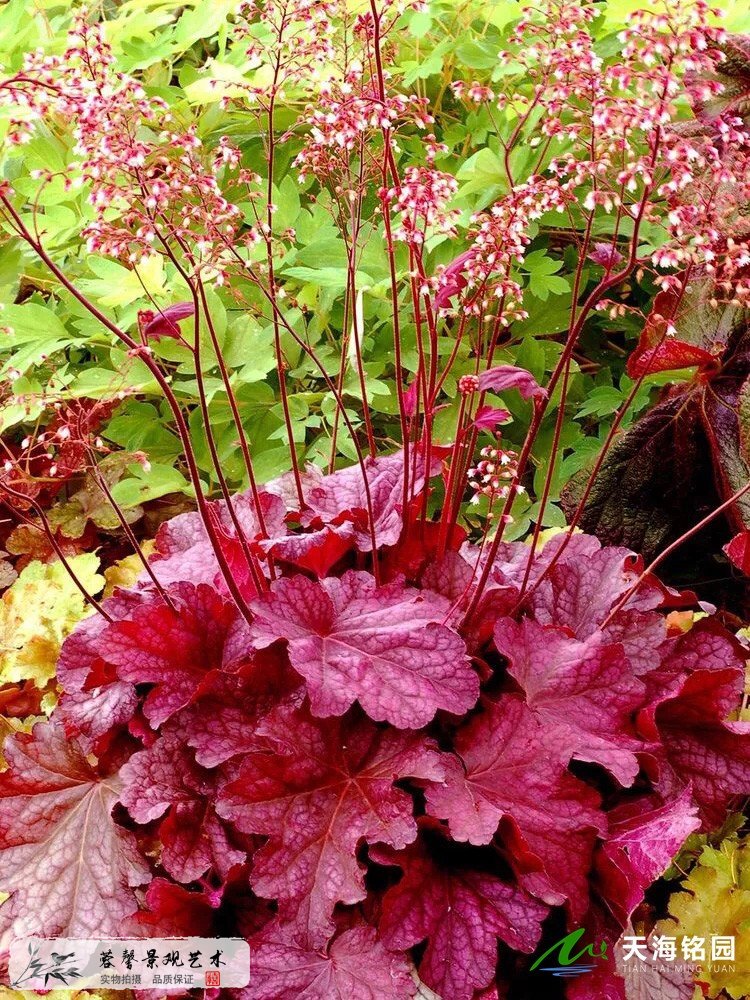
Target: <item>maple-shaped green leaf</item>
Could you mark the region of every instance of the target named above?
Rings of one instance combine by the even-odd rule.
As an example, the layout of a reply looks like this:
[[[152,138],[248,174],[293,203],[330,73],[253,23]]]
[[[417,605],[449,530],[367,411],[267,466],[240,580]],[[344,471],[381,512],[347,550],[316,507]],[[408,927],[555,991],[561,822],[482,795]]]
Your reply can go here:
[[[550,294],[562,294],[570,290],[570,286],[566,279],[557,275],[563,265],[562,261],[549,257],[544,250],[538,250],[527,255],[522,266],[528,274],[528,288],[535,297],[542,301],[546,301]]]
[[[127,305],[143,299],[144,295],[159,297],[164,295],[166,290],[162,257],[156,253],[141,262],[137,268],[128,268],[112,260],[91,255],[87,262],[88,269],[94,274],[95,278],[81,278],[78,286],[88,293],[102,306],[109,308]]]
[[[0,685],[30,679],[40,688],[55,675],[56,663],[62,641],[77,623],[89,610],[80,592],[60,561],[50,563],[33,562],[26,567],[0,600]],[[95,596],[102,588],[105,580],[97,573],[99,561],[95,554],[88,553],[69,558],[68,563],[88,592]]]

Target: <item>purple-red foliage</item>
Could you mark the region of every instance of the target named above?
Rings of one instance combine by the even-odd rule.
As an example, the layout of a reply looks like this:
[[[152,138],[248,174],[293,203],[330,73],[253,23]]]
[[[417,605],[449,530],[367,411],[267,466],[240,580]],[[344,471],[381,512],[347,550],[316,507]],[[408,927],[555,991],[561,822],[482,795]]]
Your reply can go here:
[[[340,997],[405,1000],[415,994],[414,974],[445,1000],[470,1000],[479,991],[504,987],[496,969],[514,961],[518,983],[549,926],[602,927],[615,938],[690,832],[719,824],[735,796],[750,793],[750,724],[731,721],[743,687],[743,652],[732,635],[710,616],[683,633],[670,628],[665,608],[676,600],[626,548],[603,548],[592,536],[559,534],[533,555],[524,543],[501,543],[483,594],[469,615],[483,553],[457,535],[439,559],[416,524],[403,538],[400,455],[367,465],[374,508],[379,584],[360,500],[364,485],[358,469],[305,480],[306,506],[301,510],[283,481],[261,492],[271,537],[263,538],[249,500],[238,503],[249,545],[267,571],[263,593],[251,594],[249,623],[229,600],[197,514],[182,515],[161,528],[153,561],[172,606],[145,575],[132,591],[118,591],[103,604],[112,621],[90,617],[65,642],[60,667],[62,699],[51,720],[8,740],[8,770],[0,776],[0,856],[10,899],[0,910],[2,934],[117,934],[234,933],[250,938],[253,970],[242,1000]],[[597,973],[609,995],[624,996],[622,981],[605,969]],[[85,811],[87,848],[82,856],[76,815]]]

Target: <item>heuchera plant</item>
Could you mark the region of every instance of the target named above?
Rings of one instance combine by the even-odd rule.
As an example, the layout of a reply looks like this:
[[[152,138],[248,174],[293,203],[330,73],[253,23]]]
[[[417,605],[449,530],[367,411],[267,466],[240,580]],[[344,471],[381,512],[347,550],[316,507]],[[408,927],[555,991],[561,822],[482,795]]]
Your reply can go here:
[[[575,927],[610,946],[592,974],[567,985],[572,1000],[626,995],[611,949],[690,832],[718,827],[736,796],[750,794],[750,723],[734,721],[744,683],[744,649],[714,616],[671,615],[697,598],[662,585],[638,554],[575,531],[587,498],[573,511],[568,529],[544,540],[539,519],[527,543],[503,541],[546,411],[556,401],[558,442],[573,352],[587,321],[626,277],[648,274],[671,300],[687,292],[696,273],[710,276],[710,297],[741,310],[750,292],[743,224],[716,193],[747,190],[750,138],[730,107],[717,106],[709,129],[676,129],[678,95],[698,85],[705,99],[720,94],[723,35],[700,0],[634,18],[618,62],[603,63],[588,30],[596,9],[556,0],[526,13],[511,32],[503,94],[471,82],[455,88],[459,99],[496,109],[511,123],[503,156],[509,192],[474,221],[469,241],[438,274],[427,269],[427,243],[457,238],[453,178],[435,167],[441,145],[428,132],[423,165],[401,164],[398,135],[432,124],[424,101],[391,90],[384,60],[400,8],[377,0],[354,18],[329,1],[246,4],[236,26],[252,57],[276,67],[271,80],[242,98],[266,129],[270,177],[278,141],[273,111],[282,91],[324,76],[301,123],[308,129],[296,166],[325,192],[351,249],[344,359],[360,374],[361,420],[343,400],[343,378],[320,363],[275,274],[280,241],[271,201],[227,138],[210,152],[135,81],[116,73],[102,31],[84,17],[63,56],[34,56],[2,89],[17,110],[13,134],[21,143],[37,119],[75,121],[79,179],[91,194],[90,246],[135,268],[157,252],[185,279],[186,302],[141,312],[137,331],[122,330],[67,278],[8,182],[0,187],[5,223],[43,260],[59,287],[147,365],[173,410],[198,508],[162,525],[140,581],[98,603],[65,642],[58,666],[61,699],[50,720],[6,741],[7,770],[0,775],[3,941],[29,933],[61,936],[239,934],[251,941],[252,973],[245,1000],[407,1000],[424,984],[445,1000],[498,997],[535,986],[529,958]],[[358,455],[349,469],[299,467],[290,412],[285,406],[294,470],[265,486],[258,482],[206,297],[208,283],[231,284],[238,274],[255,284],[274,323],[281,399],[285,401],[284,335],[314,359]],[[545,386],[498,354],[506,332],[524,315],[521,264],[536,232],[559,212],[581,233],[572,313],[557,367]],[[356,263],[365,212],[381,220],[391,276],[394,365],[402,435],[397,448],[378,441],[366,400]],[[157,349],[164,338],[189,344],[206,414],[203,351],[210,350],[235,418],[249,486],[230,496],[206,421],[221,500],[205,495],[183,413]],[[474,371],[459,378],[456,427],[449,447],[436,444],[433,420],[445,397],[457,351],[443,351],[445,337],[471,342]],[[503,396],[527,399],[530,429],[518,454],[502,445]],[[7,497],[42,512],[25,464],[9,456],[1,483]],[[633,394],[674,334],[665,321],[638,348]],[[400,331],[406,314],[417,330],[419,373],[405,385]],[[731,510],[750,486],[741,482],[700,524]],[[516,177],[516,149],[539,151],[531,172]],[[463,510],[474,499],[482,530],[467,531]],[[689,357],[701,367],[719,351],[700,343]],[[617,418],[588,484],[589,493],[617,432]],[[231,195],[259,208],[249,226]],[[48,460],[69,440],[58,434],[45,444]],[[408,268],[398,266],[397,243],[405,243]],[[538,501],[544,512],[554,461]]]

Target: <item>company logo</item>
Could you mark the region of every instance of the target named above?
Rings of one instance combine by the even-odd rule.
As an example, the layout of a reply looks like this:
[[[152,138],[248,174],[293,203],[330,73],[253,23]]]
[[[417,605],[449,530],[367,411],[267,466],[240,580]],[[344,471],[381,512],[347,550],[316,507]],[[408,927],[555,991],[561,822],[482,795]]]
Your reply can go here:
[[[593,971],[597,960],[605,959],[607,955],[607,944],[604,940],[594,944],[586,944],[576,951],[585,929],[581,928],[570,933],[555,943],[532,964],[531,971],[537,970],[549,972],[558,977],[573,977]],[[557,958],[558,965],[551,964],[543,965],[545,961],[551,960],[553,956]]]
[[[167,988],[184,992],[189,989],[222,988],[241,988],[249,984],[250,957],[248,942],[237,938],[191,938],[109,939],[19,939],[11,943],[9,961],[9,980],[12,988],[27,990],[48,990],[52,988],[121,990]]]
[[[650,936],[624,935],[615,947],[619,965],[627,963],[645,963],[660,971],[687,971],[698,973],[705,968],[710,972],[735,972],[735,939],[733,935],[711,935],[708,940],[701,936],[684,936],[680,937],[652,934]],[[559,977],[575,977],[595,970],[597,962],[607,959],[609,953],[607,941],[580,945],[585,930],[580,927],[557,941],[533,962],[530,971],[543,971]]]

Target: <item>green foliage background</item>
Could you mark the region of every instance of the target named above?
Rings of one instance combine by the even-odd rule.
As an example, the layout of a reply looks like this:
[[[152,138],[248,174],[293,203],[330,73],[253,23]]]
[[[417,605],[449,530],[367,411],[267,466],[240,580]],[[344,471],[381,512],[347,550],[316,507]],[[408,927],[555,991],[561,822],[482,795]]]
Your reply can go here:
[[[0,328],[0,427],[0,435],[17,443],[46,416],[50,399],[125,397],[101,433],[110,448],[149,455],[150,471],[135,462],[116,467],[109,481],[114,496],[136,521],[151,501],[191,498],[180,446],[167,405],[145,366],[124,351],[8,232],[0,232]],[[431,0],[427,12],[408,15],[390,60],[394,87],[429,97],[436,119],[435,132],[448,149],[437,165],[458,178],[459,239],[436,238],[428,244],[428,265],[433,269],[460,254],[472,214],[486,208],[507,190],[497,129],[512,131],[510,119],[493,120],[483,108],[469,113],[450,94],[454,79],[493,84],[503,71],[496,57],[521,6],[514,0]],[[113,0],[100,5],[120,70],[140,78],[149,93],[163,98],[181,124],[194,124],[208,148],[229,134],[242,150],[244,167],[267,177],[266,154],[258,121],[238,108],[223,111],[219,101],[264,72],[248,66],[241,46],[231,43],[230,27],[237,0]],[[312,201],[310,182],[301,184],[291,164],[300,147],[301,133],[295,133],[279,147],[274,176],[275,231],[296,230],[296,243],[281,251],[276,266],[289,302],[288,321],[313,346],[331,374],[337,375],[343,331],[347,253],[323,195]],[[271,324],[252,285],[240,282],[231,289],[209,290],[209,305],[248,434],[258,480],[263,481],[289,470],[290,462],[277,381]],[[78,234],[91,217],[84,190],[65,188],[61,180],[45,185],[37,201],[37,222],[48,250],[96,305],[125,329],[135,328],[138,310],[149,307],[149,295],[163,308],[186,297],[179,276],[158,259],[138,276],[121,264],[86,251]],[[558,462],[544,527],[565,524],[558,502],[564,483],[599,451],[612,419],[632,387],[623,365],[640,323],[627,316],[612,320],[602,313],[586,329],[572,369]],[[0,600],[0,685],[27,680],[41,688],[51,679],[61,640],[85,610],[59,568],[32,564]],[[560,332],[567,327],[576,250],[568,232],[539,227],[522,270],[528,319],[516,325],[497,359],[524,366],[543,383],[560,356]],[[750,920],[750,865],[747,842],[734,829],[725,838],[699,844],[673,874],[694,867],[671,902],[663,930],[678,921],[686,932],[704,933],[718,912],[726,916],[726,932],[746,935]],[[389,279],[381,229],[373,223],[357,266],[365,326],[362,346],[368,395],[378,437],[387,451],[398,439]],[[300,458],[325,466],[329,462],[335,403],[307,356],[285,336],[290,402]],[[61,53],[75,6],[54,0],[10,0],[0,8],[0,73],[12,75],[30,49]],[[17,148],[3,143],[9,112],[0,106],[0,171],[31,204],[40,189],[34,170],[63,170],[72,157],[70,133],[40,128],[31,143]],[[208,490],[215,488],[198,402],[192,353],[172,341],[161,341],[154,348],[170,367],[172,388],[188,413],[199,464]],[[203,348],[205,381],[223,469],[233,490],[247,486],[226,396],[209,341]],[[60,500],[52,522],[80,536],[89,520],[104,532],[117,528],[85,479]],[[531,498],[519,504],[508,539],[527,534],[549,461],[556,410],[553,399],[535,448]],[[597,25],[601,55],[613,55],[625,15],[640,5],[629,0],[607,0]],[[524,440],[530,405],[512,395],[503,402],[515,419],[503,432],[510,447]],[[684,376],[665,373],[646,379],[624,425],[642,412],[662,384]],[[741,0],[724,4],[728,29],[750,32],[750,8]],[[277,118],[280,132],[292,128],[305,104],[299,95],[289,92]],[[351,417],[357,427],[360,387],[353,365],[343,379]],[[418,359],[414,328],[403,327],[405,368],[414,373]],[[437,437],[447,441],[456,423],[453,403],[437,414]],[[463,346],[445,390],[453,398],[458,376],[474,368]],[[654,289],[630,285],[622,293],[646,310]],[[102,590],[95,555],[82,555],[93,593]],[[353,461],[352,443],[339,427],[337,463]],[[423,154],[419,137],[401,144],[404,163]],[[741,986],[717,978],[712,991],[739,998]],[[0,719],[0,734],[21,724]],[[523,150],[514,164],[516,174],[524,172]],[[449,355],[454,342],[446,335],[441,348]]]
[[[0,239],[0,324],[11,331],[0,335],[0,434],[21,436],[44,415],[47,396],[102,398],[126,394],[103,434],[110,447],[148,453],[151,471],[131,463],[113,485],[114,497],[127,509],[158,498],[190,491],[168,409],[144,365],[125,352],[70,296],[51,285],[45,270],[11,238]],[[242,46],[231,42],[234,0],[128,0],[100,7],[119,69],[140,78],[149,93],[166,99],[177,121],[194,125],[209,148],[225,133],[243,150],[244,166],[266,177],[266,157],[257,119],[239,109],[221,110],[220,97],[238,93],[237,83],[261,80],[264,68],[250,69]],[[450,82],[461,79],[492,84],[504,72],[496,59],[509,26],[521,11],[515,0],[486,4],[471,0],[431,0],[427,12],[408,14],[391,59],[393,86],[429,97],[436,117],[435,133],[450,149],[437,165],[459,178],[454,206],[461,211],[460,232],[465,232],[472,216],[506,191],[497,130],[512,130],[512,120],[492,120],[484,109],[469,112],[451,96]],[[87,252],[78,235],[91,212],[81,188],[65,189],[61,179],[40,188],[34,170],[62,170],[71,157],[70,133],[40,128],[30,145],[3,148],[1,170],[20,194],[37,201],[37,222],[49,251],[94,303],[128,330],[151,295],[161,308],[185,296],[178,274],[157,260],[139,276],[116,262]],[[280,254],[276,267],[290,301],[289,322],[313,346],[332,375],[339,369],[347,254],[322,195],[314,202],[290,165],[301,143],[299,131],[279,146],[274,177],[275,231],[296,230],[296,244]],[[231,291],[213,290],[209,306],[232,377],[260,482],[289,469],[289,454],[275,373],[271,325],[251,284],[239,282]],[[598,450],[611,418],[632,386],[623,372],[623,357],[638,328],[629,318],[609,322],[602,316],[586,333],[573,372],[562,439],[564,450],[544,519],[545,527],[564,523],[557,501],[563,483]],[[520,364],[540,378],[553,367],[561,349],[557,335],[567,324],[575,250],[565,232],[538,231],[523,269],[529,319],[517,325],[499,360]],[[378,226],[372,225],[357,266],[365,326],[363,348],[368,395],[378,435],[387,445],[397,433],[387,262]],[[300,458],[323,465],[329,461],[335,405],[310,359],[286,336],[290,401]],[[5,74],[18,70],[25,52],[39,47],[52,54],[60,51],[76,5],[45,0],[12,0],[0,9],[0,63]],[[227,400],[209,343],[203,350],[206,387],[224,471],[233,489],[245,485]],[[192,415],[191,427],[202,472],[211,488],[211,463],[203,437],[190,351],[164,340],[156,349],[170,365],[175,393]],[[609,0],[597,22],[603,56],[617,51],[616,32],[635,3]],[[549,409],[534,457],[539,482],[544,475],[555,417],[555,405]],[[430,268],[450,261],[465,244],[440,237],[428,245]],[[510,445],[524,437],[528,403],[502,400],[516,418],[505,434]],[[278,114],[279,131],[292,127],[303,108],[302,99],[290,92]],[[356,423],[360,390],[354,366],[345,374],[344,387]],[[731,30],[750,30],[750,14],[735,3],[726,6]],[[413,372],[417,366],[415,331],[404,326],[404,365]],[[448,440],[456,419],[451,405],[437,415],[437,433]],[[457,378],[469,369],[468,348],[462,347],[446,390],[453,395]],[[338,435],[338,462],[353,461],[353,445],[343,430]],[[645,384],[629,414],[632,419],[648,402],[658,377]],[[535,510],[530,506],[518,516],[512,534],[524,535]],[[402,161],[422,155],[420,137],[403,143]],[[7,128],[7,111],[0,113],[0,140]],[[524,169],[523,149],[514,165],[517,174]],[[446,355],[453,345],[449,336],[441,338]],[[631,289],[636,301],[650,292]]]

